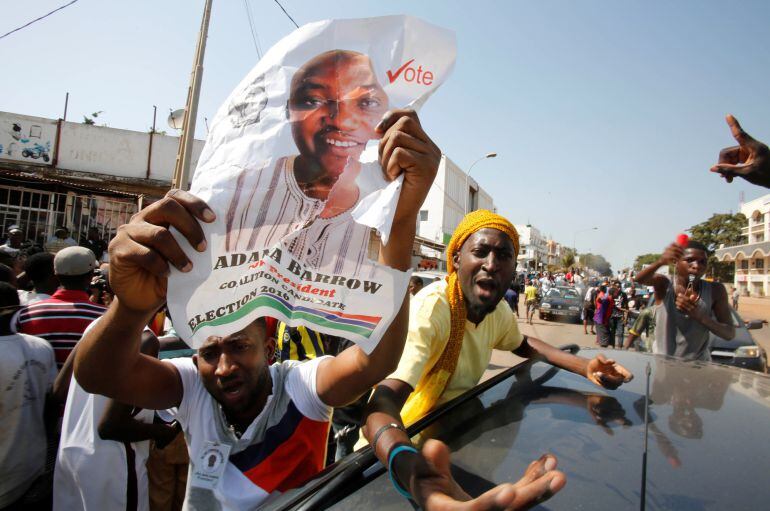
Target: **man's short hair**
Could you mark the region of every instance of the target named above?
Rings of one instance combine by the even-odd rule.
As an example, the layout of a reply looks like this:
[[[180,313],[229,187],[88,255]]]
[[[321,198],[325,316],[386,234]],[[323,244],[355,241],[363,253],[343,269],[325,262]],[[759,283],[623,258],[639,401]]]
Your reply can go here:
[[[686,247],[688,249],[694,249],[701,250],[707,253],[708,253],[708,249],[707,249],[706,245],[701,242],[696,240],[690,239],[687,244]]]
[[[5,307],[10,307],[17,306],[20,304],[17,290],[13,286],[6,282],[0,282],[0,308]],[[1,308],[0,312],[2,312]]]
[[[13,281],[14,276],[14,272],[12,268],[4,264],[0,264],[0,282],[9,283]]]
[[[33,283],[41,283],[54,275],[54,254],[44,252],[40,253],[37,253],[28,257],[25,263],[24,269],[27,276]]]
[[[417,285],[421,287],[423,286],[423,282],[421,278],[413,275],[413,276],[410,277],[410,281],[412,284]]]

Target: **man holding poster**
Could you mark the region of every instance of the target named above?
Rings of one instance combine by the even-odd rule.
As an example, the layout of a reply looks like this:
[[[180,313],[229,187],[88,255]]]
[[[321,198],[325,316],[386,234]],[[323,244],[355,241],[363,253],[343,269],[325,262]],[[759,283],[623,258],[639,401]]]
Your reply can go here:
[[[208,337],[194,358],[162,361],[139,354],[138,345],[142,329],[165,299],[169,265],[189,274],[193,265],[168,230],[173,227],[185,236],[183,243],[200,251],[208,245],[200,224],[215,222],[215,213],[201,200],[186,192],[176,190],[133,217],[110,244],[111,282],[116,298],[108,312],[85,334],[75,358],[75,378],[87,392],[102,394],[121,402],[148,409],[168,409],[184,429],[190,453],[191,467],[185,509],[256,509],[272,494],[296,487],[322,469],[332,408],[349,404],[397,367],[406,336],[408,297],[403,296],[402,305],[377,347],[368,355],[357,345],[334,357],[322,357],[303,363],[289,361],[269,366],[267,362],[275,348],[274,339],[266,337],[264,318],[258,318],[239,331],[226,330]],[[380,253],[380,263],[401,272],[409,268],[417,215],[438,169],[441,153],[422,129],[414,111],[396,111],[385,117],[379,127],[382,151],[381,164],[392,176],[403,175],[403,185],[393,220],[393,234]],[[453,503],[475,509],[519,508],[548,497],[563,486],[563,475],[555,470],[555,459],[550,457],[534,462],[520,483],[502,485],[473,500],[460,492],[448,471],[448,458],[432,444],[421,464],[409,475],[418,503],[425,509],[444,509]]]
[[[194,269],[188,274],[172,271],[169,280],[169,308],[181,336],[197,348],[224,325],[238,331],[260,316],[274,317],[293,327],[300,326],[355,342],[369,354],[375,348],[400,308],[410,275],[379,263],[379,251],[390,235],[403,178],[398,171],[381,167],[375,142],[383,135],[374,128],[388,109],[418,108],[450,75],[455,59],[454,33],[407,16],[389,16],[380,18],[318,22],[302,27],[275,45],[236,88],[214,118],[190,190],[218,214],[215,222],[201,225],[208,243],[206,251],[186,253]],[[404,150],[420,146],[411,133],[403,133],[397,141]],[[399,149],[393,141],[380,146],[380,152],[389,153]]]

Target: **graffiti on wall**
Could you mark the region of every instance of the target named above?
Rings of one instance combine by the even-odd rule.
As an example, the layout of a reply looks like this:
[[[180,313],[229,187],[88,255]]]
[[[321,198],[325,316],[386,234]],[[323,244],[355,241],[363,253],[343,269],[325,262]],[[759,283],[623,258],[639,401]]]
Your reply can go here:
[[[52,120],[32,117],[23,116],[0,112],[0,159],[36,164],[48,164],[52,159],[56,133],[56,122]]]

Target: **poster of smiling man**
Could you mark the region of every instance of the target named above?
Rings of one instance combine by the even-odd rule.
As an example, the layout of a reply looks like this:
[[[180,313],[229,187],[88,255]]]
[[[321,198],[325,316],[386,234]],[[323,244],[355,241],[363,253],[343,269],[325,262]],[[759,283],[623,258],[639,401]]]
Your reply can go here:
[[[204,199],[217,214],[216,222],[202,225],[209,245],[204,253],[186,250],[194,266],[191,273],[172,272],[169,282],[169,308],[180,336],[197,347],[210,335],[225,335],[241,328],[258,316],[272,316],[289,323],[353,340],[371,352],[401,306],[409,275],[378,263],[379,249],[387,240],[399,192],[400,178],[389,183],[378,162],[376,126],[390,108],[419,108],[451,72],[455,57],[455,40],[451,32],[405,15],[378,18],[325,21],[303,26],[276,44],[232,93],[216,115],[192,181],[191,192]]]

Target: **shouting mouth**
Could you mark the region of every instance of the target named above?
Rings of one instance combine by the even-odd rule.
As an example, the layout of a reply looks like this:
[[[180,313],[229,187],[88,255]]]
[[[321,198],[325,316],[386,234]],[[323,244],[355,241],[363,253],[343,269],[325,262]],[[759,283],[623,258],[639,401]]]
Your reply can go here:
[[[492,298],[497,290],[497,286],[496,282],[492,279],[486,278],[476,280],[477,295],[481,298],[484,299]]]

